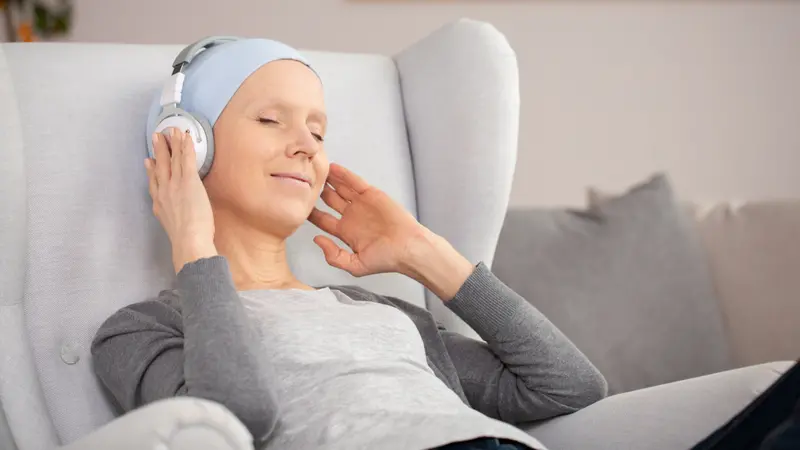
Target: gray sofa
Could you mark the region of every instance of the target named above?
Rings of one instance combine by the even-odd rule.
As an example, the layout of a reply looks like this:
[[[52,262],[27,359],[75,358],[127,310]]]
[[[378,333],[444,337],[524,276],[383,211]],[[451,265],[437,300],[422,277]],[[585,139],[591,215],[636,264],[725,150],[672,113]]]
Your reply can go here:
[[[170,286],[173,281],[168,241],[151,213],[142,161],[145,156],[144,120],[149,99],[169,75],[171,61],[181,46],[58,43],[0,44],[0,147],[5,161],[0,167],[0,374],[0,448],[27,450],[52,449],[252,449],[248,431],[224,407],[200,399],[182,398],[157,402],[120,417],[93,375],[88,345],[99,324],[113,311]],[[309,52],[325,83],[331,124],[327,147],[332,160],[347,165],[415,213],[421,222],[448,239],[471,260],[491,263],[507,206],[516,153],[519,112],[519,84],[515,55],[502,35],[490,25],[464,20],[447,26],[392,58],[374,55]],[[552,449],[593,448],[681,449],[708,433],[768,385],[786,365],[757,366],[616,395],[575,414],[526,427]],[[315,230],[308,224],[291,239],[290,261],[299,278],[310,284],[354,283],[428,307],[445,325],[469,335],[470,331],[416,283],[392,274],[355,280],[327,266],[310,239]]]
[[[594,362],[608,380],[610,397],[579,412],[534,426],[530,430],[552,448],[687,448],[732,414],[800,355],[800,319],[799,282],[796,275],[800,262],[800,201],[754,201],[737,205],[726,202],[702,206],[677,198],[668,175],[656,174],[618,195],[602,194],[589,187],[586,206],[577,208],[551,207],[512,209],[507,214],[494,258],[493,273],[542,311]]]

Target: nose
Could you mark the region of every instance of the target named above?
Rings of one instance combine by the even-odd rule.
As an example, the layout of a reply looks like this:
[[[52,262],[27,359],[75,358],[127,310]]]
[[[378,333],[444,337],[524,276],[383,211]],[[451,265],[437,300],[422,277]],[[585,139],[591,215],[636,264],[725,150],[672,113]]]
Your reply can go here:
[[[294,134],[293,138],[287,146],[287,157],[304,156],[311,159],[320,151],[320,143],[316,140],[311,132],[307,129],[298,129]]]

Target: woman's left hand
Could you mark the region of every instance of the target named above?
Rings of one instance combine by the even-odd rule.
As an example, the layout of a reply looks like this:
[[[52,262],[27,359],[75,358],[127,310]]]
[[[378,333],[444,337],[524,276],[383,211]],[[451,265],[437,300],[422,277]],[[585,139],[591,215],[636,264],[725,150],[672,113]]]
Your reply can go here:
[[[360,177],[342,166],[332,163],[326,185],[322,193],[322,200],[341,215],[339,219],[314,207],[308,220],[324,231],[340,239],[352,249],[352,253],[340,247],[327,236],[317,235],[313,241],[321,248],[328,263],[357,277],[378,273],[393,272],[405,273],[404,268],[411,259],[416,249],[425,246],[433,234],[423,226],[407,211],[382,191],[372,186]]]

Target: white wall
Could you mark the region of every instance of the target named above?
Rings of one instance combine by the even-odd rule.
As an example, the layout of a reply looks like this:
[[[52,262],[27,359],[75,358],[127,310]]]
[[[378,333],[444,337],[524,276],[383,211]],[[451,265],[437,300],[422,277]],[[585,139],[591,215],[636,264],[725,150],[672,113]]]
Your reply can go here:
[[[77,0],[77,17],[72,40],[141,43],[185,43],[207,34],[233,34],[271,37],[301,48],[392,54],[450,20],[463,16],[488,21],[505,33],[519,56],[523,100],[519,158],[512,201],[513,205],[581,204],[585,185],[592,184],[618,190],[658,170],[668,170],[682,195],[702,201],[800,196],[800,14],[800,1],[670,1],[636,0],[621,1],[489,0],[241,0],[228,2],[201,0]]]

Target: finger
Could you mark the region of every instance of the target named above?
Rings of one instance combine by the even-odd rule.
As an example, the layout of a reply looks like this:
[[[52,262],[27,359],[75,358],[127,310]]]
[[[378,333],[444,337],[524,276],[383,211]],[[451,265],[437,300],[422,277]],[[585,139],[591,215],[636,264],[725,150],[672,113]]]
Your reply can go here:
[[[156,133],[153,139],[155,162],[155,174],[157,178],[157,182],[159,186],[163,186],[169,181],[170,175],[169,152],[167,145],[165,136],[161,135],[161,133]]]
[[[336,182],[336,184],[332,183],[338,191],[339,187],[337,184],[346,186],[359,194],[364,192],[371,186],[366,181],[354,173],[339,164],[331,163],[329,171],[328,179]]]
[[[183,152],[183,142],[184,134],[180,129],[172,127],[170,137],[171,163],[172,177],[175,179],[181,179],[183,174],[182,170]]]
[[[158,187],[157,183],[157,179],[154,172],[153,161],[151,158],[147,158],[144,163],[148,178],[148,183],[149,193],[154,202],[157,197]]]
[[[183,153],[182,170],[182,174],[187,175],[193,172],[197,174],[197,167],[196,156],[193,139],[188,130],[187,130],[184,137],[182,155]]]
[[[337,232],[338,224],[338,219],[326,212],[324,212],[315,207],[309,216],[308,220],[313,224],[322,230],[341,239]]]
[[[326,204],[338,212],[338,213],[343,214],[349,203],[344,199],[330,186],[326,184],[322,192],[321,198]]]
[[[329,178],[330,185],[334,188],[336,193],[343,199],[348,202],[354,201],[358,198],[359,194],[355,191],[349,187],[341,183],[336,182],[334,185]]]
[[[332,266],[349,272],[356,276],[356,274],[352,272],[354,255],[338,246],[335,242],[326,236],[318,235],[313,240],[322,250],[327,263]]]

